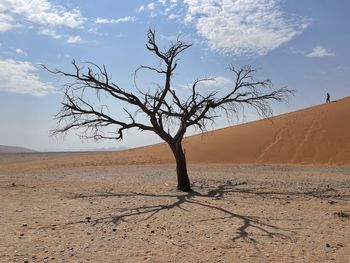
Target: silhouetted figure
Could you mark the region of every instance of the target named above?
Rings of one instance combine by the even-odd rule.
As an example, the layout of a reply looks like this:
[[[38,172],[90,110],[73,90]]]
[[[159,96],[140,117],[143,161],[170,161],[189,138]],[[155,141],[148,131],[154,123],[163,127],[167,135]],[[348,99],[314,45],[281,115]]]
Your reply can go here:
[[[327,93],[326,103],[330,103],[331,102],[330,99],[330,95],[331,94]]]

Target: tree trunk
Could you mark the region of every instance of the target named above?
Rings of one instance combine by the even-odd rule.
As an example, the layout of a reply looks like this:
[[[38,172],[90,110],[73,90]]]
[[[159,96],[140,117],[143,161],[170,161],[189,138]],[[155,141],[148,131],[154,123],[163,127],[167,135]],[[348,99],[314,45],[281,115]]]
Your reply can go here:
[[[187,169],[186,157],[184,152],[182,148],[182,144],[180,139],[179,141],[175,142],[174,145],[171,146],[174,156],[176,160],[177,180],[178,181],[177,185],[177,189],[181,191],[188,192],[192,191],[188,174]]]

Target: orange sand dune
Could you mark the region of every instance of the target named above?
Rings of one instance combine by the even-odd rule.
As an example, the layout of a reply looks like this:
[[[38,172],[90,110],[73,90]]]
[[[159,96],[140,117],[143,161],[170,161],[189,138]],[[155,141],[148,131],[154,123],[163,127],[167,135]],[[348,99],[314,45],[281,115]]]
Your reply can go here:
[[[338,101],[309,108],[275,117],[269,120],[260,120],[189,137],[185,139],[184,146],[189,163],[256,163],[289,164],[332,165],[350,165],[350,96]],[[34,169],[39,170],[88,166],[104,166],[122,164],[151,164],[174,163],[174,159],[168,146],[164,143],[118,152],[93,153],[42,154],[34,154],[21,159],[16,164],[16,169],[27,170]]]
[[[184,141],[184,146],[189,163],[266,163],[289,164],[311,164],[350,165],[350,96],[338,101],[309,108],[275,117],[270,120],[261,120],[189,137]],[[148,162],[169,162],[174,161],[166,145],[159,144],[123,152],[120,157],[127,157],[137,162],[144,160]]]

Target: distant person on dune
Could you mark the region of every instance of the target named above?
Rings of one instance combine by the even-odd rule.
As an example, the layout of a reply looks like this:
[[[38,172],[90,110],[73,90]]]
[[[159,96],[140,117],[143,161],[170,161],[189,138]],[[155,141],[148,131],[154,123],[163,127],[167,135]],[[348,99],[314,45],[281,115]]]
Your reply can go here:
[[[327,93],[326,103],[330,103],[331,102],[330,99],[330,95],[331,94]]]

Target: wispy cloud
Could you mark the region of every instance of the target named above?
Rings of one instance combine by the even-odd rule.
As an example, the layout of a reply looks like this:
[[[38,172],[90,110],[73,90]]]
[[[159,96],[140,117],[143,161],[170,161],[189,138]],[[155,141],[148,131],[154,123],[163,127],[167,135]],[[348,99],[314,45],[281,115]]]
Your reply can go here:
[[[17,61],[10,59],[0,60],[0,68],[2,69],[0,72],[0,82],[2,83],[0,86],[0,91],[13,92],[23,94],[31,94],[37,96],[43,96],[55,91],[54,87],[47,83],[42,82],[37,74],[37,69],[31,62],[25,61]]]
[[[232,85],[232,80],[229,79],[229,78],[221,76],[213,78],[208,78],[208,80],[200,82],[197,87],[198,88],[203,88],[207,91],[219,91],[219,90],[227,88]],[[178,87],[186,90],[191,89],[192,89],[192,84],[179,84]]]
[[[3,13],[1,10],[1,2],[0,4],[0,32],[3,32],[8,31],[15,27],[14,20],[11,15]]]
[[[136,9],[137,14],[138,13],[142,13],[140,12],[144,11],[145,7],[142,5]]]
[[[169,20],[174,20],[180,18],[180,15],[174,14],[170,14],[168,17]]]
[[[117,19],[98,18],[95,21],[95,23],[100,24],[115,24],[131,22],[131,23],[135,22],[135,17],[133,16],[127,16]]]
[[[18,48],[14,50],[16,51],[15,52],[20,55],[26,55],[26,54],[22,49]]]
[[[216,77],[207,81],[203,82],[202,81],[202,85],[206,87],[217,88],[222,88],[227,87],[227,86],[232,84],[232,80],[228,79],[230,78],[222,77]]]
[[[153,2],[149,3],[147,6],[148,10],[152,11],[155,10],[155,3]]]
[[[186,8],[185,23],[194,25],[199,35],[206,39],[211,49],[224,53],[235,55],[264,55],[301,34],[310,24],[309,20],[305,18],[293,18],[285,14],[281,9],[280,0],[247,0],[243,1],[221,0],[184,0]]]
[[[149,3],[145,6],[141,5],[135,12],[139,13],[145,10],[149,11],[149,15],[152,17],[155,17],[159,15],[167,16],[169,20],[176,19],[183,17],[183,12],[184,8],[180,8],[174,12],[174,8],[175,10],[179,5],[177,0],[157,0],[159,1],[154,1]]]
[[[325,48],[321,46],[317,46],[313,48],[311,52],[306,55],[308,57],[324,57],[335,56],[335,54],[329,50],[328,50]]]
[[[72,28],[76,28],[83,24],[85,20],[81,13],[79,9],[74,9],[68,10],[62,6],[53,4],[46,0],[27,1],[17,0],[2,0],[0,3],[0,31],[6,31],[11,29],[17,25],[21,23],[28,22],[43,25],[57,25],[64,26]]]
[[[73,44],[80,43],[83,41],[81,37],[77,35],[75,36],[69,36],[67,40],[67,43]]]
[[[45,35],[51,37],[55,39],[59,39],[62,38],[62,35],[58,34],[55,30],[49,29],[43,29],[39,31],[39,34]]]

